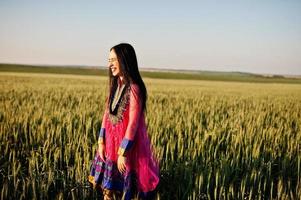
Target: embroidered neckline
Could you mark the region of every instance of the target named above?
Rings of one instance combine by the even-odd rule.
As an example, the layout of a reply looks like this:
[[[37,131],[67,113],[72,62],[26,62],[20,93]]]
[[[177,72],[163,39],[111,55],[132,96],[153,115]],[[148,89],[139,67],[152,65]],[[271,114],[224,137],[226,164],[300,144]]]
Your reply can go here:
[[[130,87],[125,87],[122,92],[114,109],[115,110],[111,110],[111,107],[112,103],[110,103],[110,110],[108,114],[109,116],[109,120],[110,120],[112,124],[116,124],[122,120],[123,116],[123,112],[125,111],[126,107],[129,102]],[[115,97],[115,94],[114,95]]]
[[[125,85],[124,83],[121,87],[119,84],[115,92],[113,99],[111,100],[110,107],[110,112],[115,115],[116,115],[118,107],[120,103],[120,99],[121,101],[123,94],[124,96],[124,91]]]

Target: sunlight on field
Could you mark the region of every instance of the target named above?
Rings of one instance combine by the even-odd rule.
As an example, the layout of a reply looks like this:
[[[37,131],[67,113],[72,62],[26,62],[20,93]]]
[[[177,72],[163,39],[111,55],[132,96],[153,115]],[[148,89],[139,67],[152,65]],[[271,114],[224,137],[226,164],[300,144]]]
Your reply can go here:
[[[148,132],[155,150],[160,160],[161,178],[158,195],[159,199],[265,199],[273,198],[280,199],[296,199],[301,196],[301,84],[252,83],[188,80],[168,80],[144,78],[148,91],[147,115]],[[70,198],[87,199],[95,198],[97,193],[88,187],[87,177],[96,146],[97,134],[99,130],[108,88],[108,77],[93,76],[41,74],[0,72],[0,108],[0,144],[1,156],[0,161],[1,199],[13,198],[20,199]]]

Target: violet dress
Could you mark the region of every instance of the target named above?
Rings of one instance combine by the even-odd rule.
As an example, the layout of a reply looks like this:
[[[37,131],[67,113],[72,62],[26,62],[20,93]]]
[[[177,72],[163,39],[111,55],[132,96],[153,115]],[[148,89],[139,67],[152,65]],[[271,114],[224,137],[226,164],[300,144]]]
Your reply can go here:
[[[139,88],[137,84],[123,85],[119,84],[113,96],[110,97],[109,107],[107,107],[103,116],[102,126],[99,137],[105,144],[105,161],[101,160],[97,150],[91,169],[89,179],[90,182],[94,182],[103,189],[107,189],[117,191],[122,191],[124,199],[130,199],[137,194],[141,197],[146,197],[156,189],[159,181],[159,168],[158,163],[154,158],[151,148],[151,146],[147,131],[144,112],[142,112],[142,105]],[[126,171],[123,175],[118,171],[117,164],[118,155],[122,155],[126,156]]]

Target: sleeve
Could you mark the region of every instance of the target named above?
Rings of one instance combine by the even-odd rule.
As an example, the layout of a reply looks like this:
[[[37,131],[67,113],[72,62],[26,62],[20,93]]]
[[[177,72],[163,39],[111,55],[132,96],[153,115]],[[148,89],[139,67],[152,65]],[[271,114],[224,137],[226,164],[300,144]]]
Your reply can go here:
[[[108,109],[106,105],[106,107],[103,115],[101,128],[99,132],[98,139],[98,144],[104,144],[105,138],[105,126],[106,116]]]
[[[138,127],[142,109],[142,101],[140,97],[140,93],[139,86],[135,84],[131,85],[130,93],[129,112],[129,118],[128,125],[126,130],[125,135],[119,147],[118,151],[118,155],[126,156],[127,152],[129,151],[133,144],[134,138]]]

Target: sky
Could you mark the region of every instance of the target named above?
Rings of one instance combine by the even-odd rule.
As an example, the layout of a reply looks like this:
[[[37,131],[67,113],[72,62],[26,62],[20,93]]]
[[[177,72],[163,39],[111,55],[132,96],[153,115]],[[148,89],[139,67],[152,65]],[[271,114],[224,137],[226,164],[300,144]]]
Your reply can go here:
[[[59,0],[44,1],[38,0],[0,0],[0,63],[63,65],[107,66],[109,51],[111,47],[122,42],[130,43],[136,50],[139,68],[187,69],[217,71],[236,71],[256,73],[273,74],[301,75],[301,0],[270,0],[188,1],[159,1],[155,0],[149,1],[136,0],[122,1],[99,1]]]

